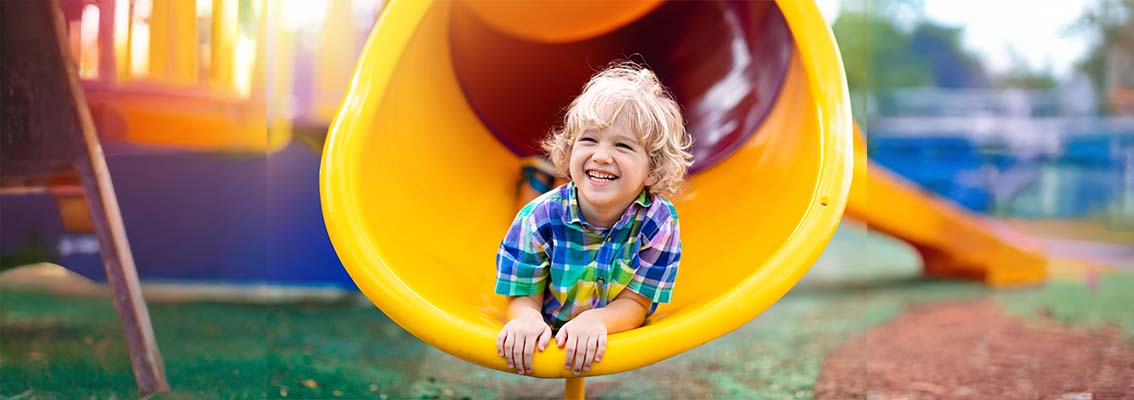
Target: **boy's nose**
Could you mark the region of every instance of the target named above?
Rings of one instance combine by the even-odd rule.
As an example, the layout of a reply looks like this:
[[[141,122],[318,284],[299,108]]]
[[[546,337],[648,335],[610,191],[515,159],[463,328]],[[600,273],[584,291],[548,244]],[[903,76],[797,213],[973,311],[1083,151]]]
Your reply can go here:
[[[599,146],[592,155],[592,159],[598,162],[609,163],[611,159],[610,151],[604,146]]]

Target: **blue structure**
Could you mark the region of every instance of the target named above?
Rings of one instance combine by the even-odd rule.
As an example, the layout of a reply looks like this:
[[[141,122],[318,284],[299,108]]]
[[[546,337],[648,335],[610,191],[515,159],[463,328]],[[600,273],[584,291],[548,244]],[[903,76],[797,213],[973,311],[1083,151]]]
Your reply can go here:
[[[960,136],[923,136],[913,137],[891,136],[872,136],[868,142],[868,154],[873,161],[916,183],[928,191],[949,199],[973,211],[986,212],[991,209],[991,195],[981,179],[981,169],[986,165],[986,160],[977,147],[969,140]],[[1002,156],[998,163],[1010,163],[1015,161]]]
[[[915,126],[943,126],[939,120],[927,119],[905,119],[901,124],[876,124],[883,126],[872,131],[868,141],[868,153],[873,160],[929,191],[951,200],[973,211],[1032,218],[1076,218],[1113,213],[1109,208],[1121,202],[1134,191],[1128,176],[1134,166],[1134,131],[1119,124],[1113,126],[1097,122],[1079,125],[1056,120],[1047,121],[1058,127],[1038,132],[1017,132],[978,144],[971,138],[978,136],[971,132],[910,132],[899,128]],[[1049,136],[1057,142],[1056,146],[1040,154],[1020,155],[1004,142],[1029,134]]]
[[[280,151],[265,155],[153,150],[120,154],[109,150],[108,162],[139,274],[146,281],[190,281],[337,287],[351,289],[355,287],[336,256],[323,223],[318,188],[319,154],[296,140]],[[48,195],[3,197],[3,228],[0,232],[0,248],[5,254],[48,253],[48,259],[89,278],[103,281],[105,273],[96,247],[82,244],[94,240],[93,234],[65,234],[54,199]]]

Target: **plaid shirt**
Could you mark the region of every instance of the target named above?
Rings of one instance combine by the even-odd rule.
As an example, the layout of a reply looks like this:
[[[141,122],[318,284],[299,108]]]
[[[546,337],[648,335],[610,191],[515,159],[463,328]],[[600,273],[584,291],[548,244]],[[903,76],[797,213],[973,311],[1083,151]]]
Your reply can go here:
[[[644,190],[611,229],[602,230],[584,221],[578,205],[575,184],[567,183],[542,195],[525,206],[518,214],[502,243],[496,258],[497,274],[495,292],[502,295],[521,296],[545,293],[542,311],[546,322],[555,330],[585,310],[604,307],[626,289],[643,296],[652,303],[647,315],[652,314],[659,303],[669,302],[677,273],[681,252],[677,214],[673,204],[662,197],[650,196]]]

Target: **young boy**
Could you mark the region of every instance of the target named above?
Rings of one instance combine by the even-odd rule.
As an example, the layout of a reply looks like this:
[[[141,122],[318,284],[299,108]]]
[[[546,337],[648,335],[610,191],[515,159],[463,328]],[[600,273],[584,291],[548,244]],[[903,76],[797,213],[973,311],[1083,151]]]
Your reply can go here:
[[[616,64],[592,77],[569,108],[562,127],[552,132],[543,144],[560,176],[571,180],[531,201],[518,214],[498,250],[496,293],[508,296],[507,323],[497,337],[498,352],[519,374],[531,373],[534,349],[544,350],[554,333],[557,345],[566,350],[565,367],[578,376],[603,358],[607,335],[639,327],[660,303],[669,302],[681,254],[677,213],[667,197],[676,194],[692,161],[679,107],[652,71],[631,63]]]

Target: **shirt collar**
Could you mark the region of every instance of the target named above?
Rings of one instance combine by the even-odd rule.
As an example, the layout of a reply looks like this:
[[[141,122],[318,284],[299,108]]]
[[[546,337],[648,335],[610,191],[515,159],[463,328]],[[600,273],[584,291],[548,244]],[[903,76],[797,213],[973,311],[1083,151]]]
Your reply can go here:
[[[563,190],[567,192],[564,197],[567,209],[565,217],[565,223],[593,227],[583,219],[577,196],[577,186],[572,182],[568,182]],[[641,208],[649,208],[652,203],[652,196],[650,196],[647,189],[643,189],[642,191],[627,209],[619,220],[615,225],[617,228],[622,222],[626,214],[631,212],[635,203]]]

